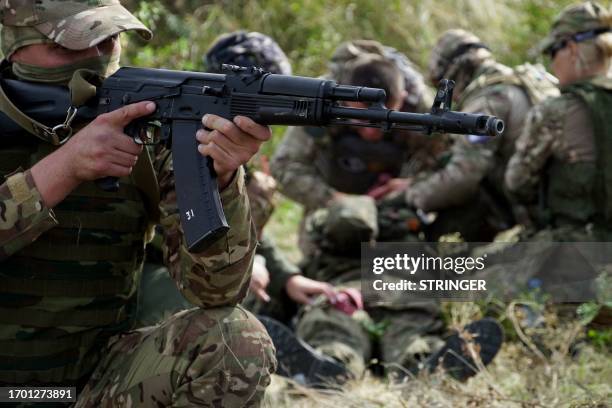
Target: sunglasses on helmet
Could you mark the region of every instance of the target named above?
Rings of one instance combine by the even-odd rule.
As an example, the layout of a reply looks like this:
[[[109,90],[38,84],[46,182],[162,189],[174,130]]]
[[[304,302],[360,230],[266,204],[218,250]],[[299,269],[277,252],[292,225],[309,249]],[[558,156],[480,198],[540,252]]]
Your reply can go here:
[[[605,33],[612,31],[609,27],[603,27],[597,29],[576,33],[566,38],[564,38],[554,43],[548,48],[547,52],[551,59],[554,59],[557,53],[561,50],[566,47],[570,39],[578,43],[594,38],[599,35]]]

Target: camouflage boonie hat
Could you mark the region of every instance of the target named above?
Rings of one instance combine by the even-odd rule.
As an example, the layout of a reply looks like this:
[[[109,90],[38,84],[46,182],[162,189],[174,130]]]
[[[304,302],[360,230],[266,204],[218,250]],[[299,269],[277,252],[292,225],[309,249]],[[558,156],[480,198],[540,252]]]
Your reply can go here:
[[[45,41],[33,41],[36,35],[35,31],[52,41],[66,48],[74,50],[82,50],[96,45],[112,36],[128,30],[136,30],[146,41],[152,37],[152,32],[126,9],[120,4],[119,0],[70,0],[66,1],[44,0],[7,0],[0,2],[1,22],[3,26],[3,38],[5,30],[14,38],[3,40],[3,51],[7,57],[18,48],[24,45]],[[24,43],[20,37],[29,38]]]
[[[554,45],[566,39],[572,39],[577,42],[585,41],[605,32],[610,32],[612,24],[612,14],[609,10],[594,2],[586,2],[578,5],[573,5],[566,8],[558,15],[554,21],[549,35],[541,42],[539,46],[542,53],[549,53]]]
[[[437,84],[441,79],[445,77],[450,70],[451,66],[455,63],[458,58],[472,49],[479,48],[489,49],[476,35],[467,31],[460,29],[451,29],[442,34],[431,53],[428,68],[429,77],[432,84]]]
[[[290,63],[286,55],[277,43],[270,37],[258,32],[237,31],[232,33],[222,35],[212,45],[204,56],[204,62],[208,70],[212,72],[220,72],[222,64],[228,64],[249,67],[259,67],[270,73],[286,75],[291,75],[292,71]]]

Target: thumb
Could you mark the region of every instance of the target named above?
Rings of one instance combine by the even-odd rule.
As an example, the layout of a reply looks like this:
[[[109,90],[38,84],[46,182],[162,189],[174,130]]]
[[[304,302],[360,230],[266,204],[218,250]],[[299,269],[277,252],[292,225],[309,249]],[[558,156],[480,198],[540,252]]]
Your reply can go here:
[[[123,107],[103,115],[105,120],[113,125],[117,125],[123,128],[135,119],[148,115],[154,112],[156,107],[155,103],[147,101],[140,102],[124,106]]]

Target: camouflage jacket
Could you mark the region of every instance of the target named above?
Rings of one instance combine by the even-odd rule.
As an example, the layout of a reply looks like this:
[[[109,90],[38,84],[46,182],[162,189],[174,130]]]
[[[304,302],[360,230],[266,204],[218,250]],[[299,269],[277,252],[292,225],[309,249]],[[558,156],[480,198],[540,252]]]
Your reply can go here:
[[[114,334],[129,329],[133,321],[145,246],[151,223],[146,208],[143,192],[135,185],[132,177],[121,179],[118,193],[103,192],[92,182],[82,184],[54,209],[45,207],[29,170],[23,171],[56,148],[25,133],[15,146],[0,146],[0,172],[8,178],[0,187],[0,335],[0,360],[12,362],[0,368],[0,382],[21,383],[56,383],[78,380],[92,370],[107,339]],[[237,304],[246,294],[250,277],[250,269],[257,240],[250,213],[242,168],[238,171],[229,186],[221,192],[221,198],[230,229],[227,235],[201,253],[191,254],[185,247],[177,208],[171,152],[160,147],[153,161],[161,194],[160,208],[163,231],[164,260],[178,289],[189,302],[203,308]]]
[[[533,107],[527,117],[524,131],[516,143],[516,151],[510,160],[505,175],[506,188],[521,202],[532,205],[532,215],[545,225],[568,222],[582,224],[592,221],[594,214],[605,209],[598,208],[594,198],[598,192],[597,181],[596,160],[600,158],[602,170],[609,161],[606,139],[610,136],[604,134],[603,140],[597,142],[595,129],[599,121],[606,121],[609,113],[605,107],[600,107],[604,112],[591,112],[585,103],[572,92],[567,92],[562,88],[561,96],[551,99]],[[605,90],[609,93],[612,89],[612,79],[608,77],[597,77],[585,83]]]
[[[465,203],[478,189],[481,181],[486,178],[492,186],[502,186],[506,164],[514,149],[514,142],[522,130],[524,119],[531,105],[527,95],[519,86],[500,83],[478,89],[468,95],[455,109],[470,113],[479,113],[496,116],[505,121],[506,129],[502,137],[497,138],[457,135],[452,146],[450,160],[443,169],[416,181],[406,192],[406,200],[408,204],[427,211],[435,211]],[[475,77],[482,75],[489,75],[501,73],[512,73],[511,69],[500,64],[493,64],[482,67]],[[503,195],[503,190],[497,192]]]
[[[297,127],[290,127],[286,132],[271,161],[271,172],[278,182],[280,191],[288,197],[304,206],[306,213],[325,206],[336,191],[326,180],[321,170],[317,165],[317,160],[324,155],[334,135],[327,131],[318,136],[314,136],[308,133],[307,128]],[[406,137],[406,142],[402,148],[406,150],[399,177],[406,177],[412,176],[439,166],[441,156],[447,147],[446,138],[440,135],[430,138],[420,134],[408,133]]]

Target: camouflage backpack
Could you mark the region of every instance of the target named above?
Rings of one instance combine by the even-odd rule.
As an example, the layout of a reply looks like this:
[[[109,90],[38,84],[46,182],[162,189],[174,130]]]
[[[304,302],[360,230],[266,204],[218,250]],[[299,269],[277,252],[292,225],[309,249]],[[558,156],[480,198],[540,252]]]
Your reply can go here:
[[[503,72],[487,75],[481,75],[469,84],[462,94],[462,100],[466,100],[470,94],[486,87],[501,84],[518,86],[526,92],[532,106],[541,102],[550,97],[554,97],[559,95],[558,80],[552,75],[540,64],[534,64],[526,63],[515,67],[508,73]]]
[[[337,48],[331,58],[329,65],[330,73],[333,78],[339,78],[343,68],[347,63],[364,54],[373,54],[381,56],[395,64],[402,74],[405,84],[405,90],[407,91],[406,102],[412,107],[418,106],[427,91],[423,77],[418,71],[414,64],[403,54],[391,47],[384,46],[379,42],[371,40],[356,40],[343,43]]]

